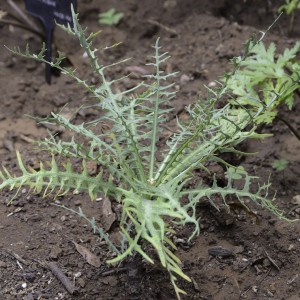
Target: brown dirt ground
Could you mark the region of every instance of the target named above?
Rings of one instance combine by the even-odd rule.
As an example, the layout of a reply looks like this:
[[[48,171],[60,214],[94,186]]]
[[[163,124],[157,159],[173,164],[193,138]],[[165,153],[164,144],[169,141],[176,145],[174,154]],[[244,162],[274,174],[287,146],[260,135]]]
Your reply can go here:
[[[24,189],[10,207],[6,205],[13,194],[7,190],[0,193],[0,299],[86,299],[90,300],[123,299],[175,299],[168,277],[159,266],[152,266],[128,260],[113,269],[104,263],[111,254],[86,223],[68,211],[51,205],[52,201],[30,195]],[[161,43],[172,56],[168,68],[181,72],[177,79],[178,96],[174,103],[177,110],[190,103],[196,98],[205,97],[204,85],[216,79],[230,68],[229,59],[241,53],[245,42],[251,35],[267,28],[273,21],[280,1],[176,0],[111,1],[81,0],[78,8],[83,25],[94,31],[103,30],[96,42],[101,47],[122,41],[122,45],[114,50],[100,52],[101,57],[106,63],[131,56],[130,66],[142,66],[157,36],[161,36]],[[253,206],[259,221],[241,211],[234,211],[229,215],[223,212],[217,213],[207,205],[202,205],[199,210],[202,232],[191,244],[185,242],[187,229],[178,235],[178,256],[182,259],[184,271],[193,279],[193,283],[180,281],[180,286],[189,294],[183,299],[211,299],[218,300],[255,299],[300,300],[300,222],[288,223],[277,220],[270,214]],[[29,42],[34,52],[40,48],[40,40],[30,32],[12,26],[0,25],[0,158],[4,166],[17,173],[15,150],[20,149],[27,164],[35,165],[44,155],[33,151],[29,141],[46,136],[46,128],[38,125],[25,115],[46,116],[52,111],[59,111],[65,104],[69,103],[63,113],[70,114],[88,101],[88,95],[67,78],[54,76],[51,87],[44,82],[44,66],[13,55],[2,46],[24,48]],[[245,158],[233,157],[237,164],[241,163],[251,173],[261,177],[261,182],[266,182],[271,173],[272,191],[277,190],[277,202],[290,218],[299,218],[299,204],[292,200],[294,196],[300,195],[300,143],[283,124],[276,122],[271,126],[266,126],[261,131],[273,133],[273,137],[261,142],[250,141],[243,145],[244,149],[259,154]],[[92,78],[82,52],[74,40],[57,30],[55,42],[59,49],[64,51],[73,65],[77,67],[85,78]],[[103,201],[89,202],[87,195],[70,195],[58,200],[65,205],[72,208],[81,207],[87,216],[95,218],[99,225],[109,221],[103,213]],[[292,45],[300,37],[299,19],[292,37],[286,35],[288,19],[283,16],[265,40],[275,41],[281,50]],[[70,295],[48,269],[40,263],[53,260],[69,279],[75,282],[79,295]],[[117,27],[101,26],[97,21],[97,14],[111,7],[124,12],[126,16]],[[102,263],[100,267],[91,267],[76,250],[73,242],[80,244],[99,256]],[[281,112],[299,131],[300,123],[299,117],[300,105],[298,95],[292,112],[283,107]],[[214,258],[208,254],[208,249],[216,244],[232,251],[236,255],[226,258]],[[289,160],[289,166],[282,172],[275,172],[271,166],[274,160],[280,158]],[[76,115],[78,122],[93,116],[93,110],[85,115]],[[136,79],[131,77],[124,85],[128,87],[135,83]],[[118,68],[113,75],[125,74],[125,69]],[[1,1],[4,9],[9,8]],[[118,209],[113,205],[116,215]]]

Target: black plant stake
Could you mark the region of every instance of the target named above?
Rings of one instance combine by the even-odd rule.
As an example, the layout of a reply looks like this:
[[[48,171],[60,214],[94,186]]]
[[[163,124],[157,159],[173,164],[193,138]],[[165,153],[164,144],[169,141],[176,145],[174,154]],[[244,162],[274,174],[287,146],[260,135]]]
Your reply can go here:
[[[59,24],[64,25],[70,24],[71,28],[73,25],[71,10],[71,3],[76,11],[77,0],[25,0],[26,8],[29,13],[41,20],[44,26],[46,39],[46,60],[51,62],[52,58],[52,47],[53,33],[55,25],[55,22]],[[52,83],[51,82],[51,66],[48,64],[46,64],[45,77],[48,84]]]

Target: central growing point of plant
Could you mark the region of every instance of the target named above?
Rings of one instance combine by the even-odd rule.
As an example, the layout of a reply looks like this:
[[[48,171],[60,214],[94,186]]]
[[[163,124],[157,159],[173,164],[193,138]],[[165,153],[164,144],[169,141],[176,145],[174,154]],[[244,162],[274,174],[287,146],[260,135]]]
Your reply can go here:
[[[166,74],[161,68],[168,58],[167,53],[161,52],[158,38],[154,46],[154,53],[149,64],[154,70],[153,75],[145,76],[144,81],[129,90],[119,91],[114,85],[121,79],[109,80],[105,73],[107,69],[124,61],[109,65],[101,65],[92,46],[93,33],[87,36],[79,24],[77,16],[73,11],[74,28],[63,28],[78,38],[82,47],[88,56],[90,64],[101,83],[95,87],[77,76],[75,70],[63,68],[60,64],[64,58],[62,54],[51,64],[86,88],[96,100],[95,106],[101,111],[99,118],[87,124],[76,125],[70,120],[59,114],[53,113],[46,121],[62,126],[73,133],[75,137],[67,141],[63,141],[52,135],[40,143],[43,149],[48,150],[52,155],[51,168],[45,168],[42,162],[38,171],[25,167],[19,155],[18,160],[22,175],[15,177],[5,169],[0,174],[2,181],[0,188],[19,189],[23,186],[29,186],[35,193],[43,192],[45,196],[54,192],[60,196],[72,190],[78,192],[87,191],[92,200],[100,194],[105,194],[122,204],[122,213],[120,227],[128,246],[123,252],[115,247],[116,256],[108,263],[117,263],[137,251],[147,262],[154,263],[158,257],[161,264],[168,272],[178,298],[183,291],[176,285],[176,276],[191,280],[182,270],[179,258],[174,253],[176,248],[171,239],[176,229],[189,223],[195,226],[190,239],[200,232],[196,211],[196,207],[198,203],[207,199],[218,209],[214,201],[214,195],[220,195],[226,204],[227,196],[233,195],[245,206],[245,199],[250,199],[281,217],[283,213],[276,208],[268,197],[269,183],[259,186],[255,192],[250,191],[253,177],[248,175],[243,168],[231,166],[221,159],[219,154],[223,152],[238,152],[234,147],[248,138],[264,137],[255,133],[255,120],[264,110],[247,110],[242,106],[233,108],[230,103],[220,108],[216,108],[216,103],[224,94],[227,88],[226,83],[217,91],[210,91],[209,99],[199,101],[188,107],[189,121],[185,123],[178,121],[177,132],[164,143],[163,126],[171,109],[171,102],[175,94],[173,84],[168,83],[176,73]],[[211,187],[199,183],[191,189],[189,183],[193,178],[193,170],[201,168],[210,174],[205,165],[209,161],[216,161],[225,165],[227,182],[226,187],[219,187],[215,178]],[[81,158],[83,162],[82,172],[75,172],[70,161],[60,168],[54,157],[56,154],[70,158]],[[93,161],[100,165],[102,171],[95,177],[89,175],[86,165],[87,161]],[[38,55],[30,54],[28,48],[25,54],[15,50],[18,54],[44,62],[44,47]],[[99,134],[94,133],[93,128],[102,122],[109,126],[109,130]],[[235,181],[243,179],[245,184],[240,188],[235,187]],[[157,257],[150,256],[150,247],[156,251]]]

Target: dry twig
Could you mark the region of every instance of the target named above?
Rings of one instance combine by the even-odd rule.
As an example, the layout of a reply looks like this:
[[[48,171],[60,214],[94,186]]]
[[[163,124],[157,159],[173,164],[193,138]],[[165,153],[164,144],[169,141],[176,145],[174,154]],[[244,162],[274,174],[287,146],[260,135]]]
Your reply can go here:
[[[28,262],[17,254],[8,249],[4,250],[11,256],[15,258],[16,260],[20,262],[26,266],[30,265],[29,264],[29,262]]]
[[[78,294],[78,290],[70,280],[64,274],[54,262],[51,262],[47,263],[47,265],[50,270],[57,279],[61,282],[68,292],[72,295],[74,295]]]
[[[176,36],[178,35],[177,31],[169,27],[162,24],[155,20],[149,19],[148,18],[147,22],[154,25],[159,27],[168,32]]]

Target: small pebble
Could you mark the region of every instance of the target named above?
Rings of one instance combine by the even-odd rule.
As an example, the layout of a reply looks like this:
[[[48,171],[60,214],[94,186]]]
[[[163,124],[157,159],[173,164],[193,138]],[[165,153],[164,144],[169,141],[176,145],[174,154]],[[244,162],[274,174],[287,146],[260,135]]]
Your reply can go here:
[[[208,83],[208,87],[213,88],[214,86],[215,88],[217,84],[216,83],[216,82],[213,81]]]
[[[276,291],[276,284],[275,283],[271,283],[269,286],[270,293],[271,292],[274,294]]]
[[[59,248],[59,246],[55,245],[57,246],[55,246],[51,249],[51,253],[50,251],[49,257],[55,260],[59,258],[58,257],[62,254],[62,250],[63,249]]]
[[[51,218],[55,218],[57,214],[57,212],[53,212],[55,211],[49,213],[49,214]]]
[[[60,219],[62,222],[65,222],[67,218],[64,214]]]
[[[37,64],[35,62],[31,63],[33,62],[26,64],[26,68],[28,71],[32,71],[36,69],[37,68]]]
[[[300,195],[297,195],[293,197],[291,203],[292,201],[292,204],[296,205],[300,205]]]
[[[181,74],[180,80],[180,84],[183,85],[187,84],[190,80],[189,76],[185,74],[183,74],[182,76]]]
[[[77,201],[74,201],[75,206],[81,206],[82,204],[83,203],[79,200],[75,200]]]
[[[263,262],[263,266],[265,267],[269,267],[271,264],[269,260],[270,259],[264,259]]]
[[[79,278],[82,274],[81,272],[76,272],[74,275],[75,278]]]
[[[1,261],[0,262],[0,268],[7,268],[7,264],[5,262]]]
[[[163,5],[164,9],[168,10],[176,7],[177,5],[177,1],[175,0],[166,0]]]
[[[86,286],[86,283],[84,279],[83,278],[79,278],[77,281],[80,287],[82,288]]]

